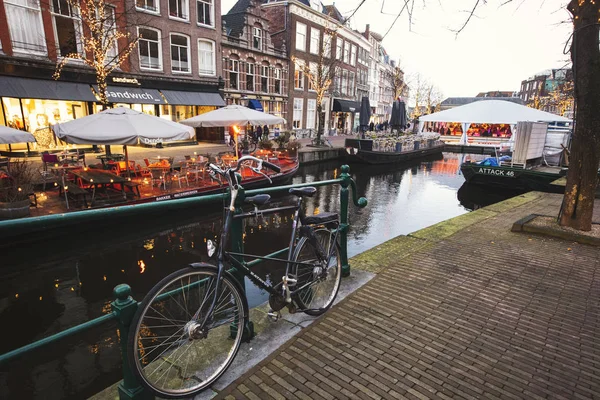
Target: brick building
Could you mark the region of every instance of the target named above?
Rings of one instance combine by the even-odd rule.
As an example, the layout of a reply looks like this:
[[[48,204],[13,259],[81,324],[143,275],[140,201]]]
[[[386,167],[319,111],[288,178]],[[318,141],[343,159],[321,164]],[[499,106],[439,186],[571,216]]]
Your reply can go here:
[[[275,46],[271,39],[270,33],[272,29],[269,22],[265,17],[259,0],[239,0],[226,15],[223,15],[222,58],[222,73],[225,83],[225,99],[228,104],[239,104],[262,111],[286,118],[288,111],[288,78],[289,62],[285,51]]]
[[[221,52],[220,17],[220,0],[198,0],[192,4],[187,0],[106,0],[106,28],[130,33],[134,37],[141,36],[137,47],[126,61],[107,78],[109,100],[114,105],[123,105],[141,111],[177,121],[225,105],[219,91],[220,83],[221,58],[215,56]],[[69,61],[57,82],[52,78],[57,62],[72,54],[87,58],[93,56],[84,47],[82,37],[90,34],[78,8],[63,0],[32,2],[24,0],[2,0],[0,4],[0,66],[0,124],[30,131],[36,136],[51,134],[50,126],[96,112],[101,108],[94,93],[96,79],[94,70],[78,60]],[[128,46],[127,39],[122,39],[108,50],[108,54],[116,56]],[[58,143],[54,140],[47,145],[35,144],[37,150],[56,147]]]
[[[357,75],[362,72],[363,77],[367,67],[363,62],[358,67],[358,57],[359,49],[368,48],[368,43],[357,33],[342,24],[342,18],[333,5],[325,7],[318,1],[298,0],[280,1],[272,0],[261,6],[270,23],[272,41],[276,48],[285,49],[289,59],[296,61],[290,62],[288,110],[287,118],[289,127],[296,129],[317,129],[316,95],[302,69],[298,65],[307,65],[312,69],[317,68],[318,54],[322,44],[327,54],[326,61],[335,64],[336,71],[335,78],[328,95],[323,102],[323,109],[325,113],[325,132],[350,132],[358,122],[357,114],[361,106],[357,99]]]

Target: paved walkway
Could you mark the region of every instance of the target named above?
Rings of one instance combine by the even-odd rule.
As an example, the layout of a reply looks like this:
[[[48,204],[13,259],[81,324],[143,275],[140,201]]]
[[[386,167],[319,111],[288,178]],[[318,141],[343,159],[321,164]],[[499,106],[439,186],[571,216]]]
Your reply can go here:
[[[404,237],[396,238],[354,258],[352,266],[380,271],[376,277],[219,394],[216,398],[239,399],[386,399],[399,398],[422,399],[543,399],[600,398],[600,249],[561,240],[510,232],[511,223],[530,213],[556,215],[562,196],[531,193],[524,196],[483,209]]]

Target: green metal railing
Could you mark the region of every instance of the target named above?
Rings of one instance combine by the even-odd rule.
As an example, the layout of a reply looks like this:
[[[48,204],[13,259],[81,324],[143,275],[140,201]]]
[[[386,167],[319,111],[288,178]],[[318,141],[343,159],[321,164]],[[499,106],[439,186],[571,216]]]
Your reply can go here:
[[[127,361],[127,339],[131,323],[139,303],[131,297],[131,288],[125,284],[120,284],[115,287],[113,291],[114,300],[111,304],[111,313],[102,316],[60,332],[4,354],[0,356],[0,365],[64,338],[86,331],[110,321],[116,321],[118,325],[122,362],[123,380],[118,384],[119,400],[135,400],[152,398],[140,385],[129,368]],[[340,239],[342,270],[342,276],[347,276],[351,273],[347,253],[347,234],[349,229],[348,212],[350,186],[352,190],[352,200],[355,205],[361,208],[367,206],[367,201],[364,197],[358,198],[356,191],[356,184],[349,174],[349,169],[348,165],[342,165],[340,178],[330,180],[244,191],[242,188],[238,193],[236,205],[236,213],[242,213],[241,207],[247,195],[287,192],[291,188],[311,186],[317,187],[335,184],[340,184]],[[229,194],[214,194],[190,199],[170,200],[173,209],[188,207],[193,204],[201,204],[223,200]],[[233,223],[230,238],[233,252],[243,253],[243,224],[241,219],[236,219]],[[136,206],[135,212],[159,206],[164,207],[164,204],[149,203],[132,206],[123,206],[124,209]],[[254,336],[251,320],[245,329],[250,338]],[[274,257],[287,253],[287,247],[265,257]],[[264,259],[258,259],[245,263],[250,267],[254,267]],[[57,223],[62,222],[75,212],[57,217]],[[231,269],[232,274],[243,283],[244,276]],[[120,207],[111,210],[111,212],[126,212]],[[93,213],[101,210],[89,210],[82,213]],[[97,216],[78,216],[85,218],[97,218]],[[35,226],[35,222],[30,223]]]

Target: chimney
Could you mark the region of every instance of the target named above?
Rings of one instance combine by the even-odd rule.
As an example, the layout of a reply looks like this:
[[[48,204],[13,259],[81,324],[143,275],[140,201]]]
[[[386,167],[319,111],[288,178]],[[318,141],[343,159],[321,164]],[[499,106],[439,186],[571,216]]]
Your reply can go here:
[[[370,24],[366,24],[365,32],[363,34],[364,37],[368,39],[369,39],[370,31]]]

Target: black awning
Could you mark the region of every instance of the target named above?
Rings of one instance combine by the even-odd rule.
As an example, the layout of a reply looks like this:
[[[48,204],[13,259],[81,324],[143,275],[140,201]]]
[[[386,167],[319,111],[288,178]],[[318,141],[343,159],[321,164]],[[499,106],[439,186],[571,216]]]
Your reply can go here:
[[[97,101],[91,90],[89,84],[76,83],[60,81],[22,78],[5,76],[0,76],[0,96],[4,97],[23,98],[58,100],[85,101]]]
[[[164,96],[169,104],[176,105],[186,105],[209,106],[217,106],[221,107],[226,105],[219,93],[199,92],[171,91],[173,90],[161,90],[161,92]]]
[[[114,103],[141,104],[167,104],[157,89],[148,89],[137,87],[108,86],[107,90],[109,102]],[[97,91],[97,86],[94,84],[94,90]]]
[[[332,111],[337,112],[350,112],[355,113],[360,111],[360,103],[355,101],[338,99],[334,99],[333,102],[333,107]]]

